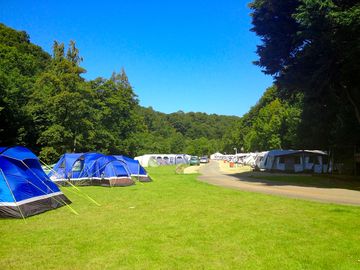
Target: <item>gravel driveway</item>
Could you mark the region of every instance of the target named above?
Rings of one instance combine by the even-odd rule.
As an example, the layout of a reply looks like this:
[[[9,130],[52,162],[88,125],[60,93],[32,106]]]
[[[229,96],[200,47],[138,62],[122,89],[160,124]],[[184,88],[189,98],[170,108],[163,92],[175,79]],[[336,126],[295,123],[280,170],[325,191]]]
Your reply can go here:
[[[236,189],[253,192],[257,192],[294,198],[310,200],[331,203],[351,205],[360,205],[360,191],[337,188],[323,188],[299,186],[292,184],[269,181],[251,178],[244,176],[226,174],[220,171],[219,165],[218,161],[212,161],[204,166],[200,167],[199,171],[201,175],[198,179],[201,181],[211,184],[228,188]]]

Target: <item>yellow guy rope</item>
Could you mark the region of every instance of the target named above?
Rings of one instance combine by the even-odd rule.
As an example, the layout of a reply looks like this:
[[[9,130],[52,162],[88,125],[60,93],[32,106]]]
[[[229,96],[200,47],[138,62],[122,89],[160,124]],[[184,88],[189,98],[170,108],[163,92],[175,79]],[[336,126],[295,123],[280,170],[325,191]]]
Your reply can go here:
[[[92,202],[98,206],[102,206],[99,203],[88,195],[73,184],[71,183],[72,182],[66,179],[65,181],[71,186],[76,189],[79,193],[82,193],[77,195],[81,195],[84,199],[85,198]],[[57,172],[52,169],[51,167],[41,160],[39,159],[41,163],[42,163],[49,169],[56,174]],[[75,191],[74,193],[76,194]]]

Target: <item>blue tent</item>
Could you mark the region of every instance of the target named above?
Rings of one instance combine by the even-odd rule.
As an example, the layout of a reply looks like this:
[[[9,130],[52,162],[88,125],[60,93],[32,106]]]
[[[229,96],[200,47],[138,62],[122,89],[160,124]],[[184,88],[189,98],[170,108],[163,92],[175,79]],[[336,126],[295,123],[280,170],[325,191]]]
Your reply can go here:
[[[79,157],[83,155],[83,153],[64,153],[60,158],[48,175],[52,181],[53,180],[55,182],[59,182],[64,181],[67,179],[72,178],[72,169],[75,162]]]
[[[134,184],[126,165],[112,156],[108,156],[100,153],[86,153],[84,154],[67,154],[63,155],[55,166],[54,171],[51,175],[51,179],[56,182],[60,182],[65,185],[69,181],[75,184],[82,185],[91,185],[114,186],[126,186]],[[65,164],[65,169],[61,168],[61,164]],[[68,163],[70,167],[66,167]],[[63,171],[65,171],[65,178],[64,175]]]
[[[31,151],[24,147],[18,146],[12,147],[0,147],[0,217],[15,217],[19,218],[33,215],[62,206],[71,202],[49,178],[42,169],[39,160]]]
[[[114,155],[115,158],[119,160],[124,162],[127,166],[130,173],[132,177],[136,177],[139,181],[144,182],[149,182],[152,180],[151,179],[144,168],[141,166],[138,160],[135,160],[129,157],[121,155]]]

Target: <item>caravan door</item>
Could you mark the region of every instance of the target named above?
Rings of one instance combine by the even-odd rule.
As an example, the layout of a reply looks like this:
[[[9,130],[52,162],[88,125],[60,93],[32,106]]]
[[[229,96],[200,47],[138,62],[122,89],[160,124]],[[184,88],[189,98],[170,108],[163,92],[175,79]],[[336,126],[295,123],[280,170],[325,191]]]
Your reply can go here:
[[[293,157],[284,157],[285,169],[286,172],[294,172],[295,170],[295,158]]]

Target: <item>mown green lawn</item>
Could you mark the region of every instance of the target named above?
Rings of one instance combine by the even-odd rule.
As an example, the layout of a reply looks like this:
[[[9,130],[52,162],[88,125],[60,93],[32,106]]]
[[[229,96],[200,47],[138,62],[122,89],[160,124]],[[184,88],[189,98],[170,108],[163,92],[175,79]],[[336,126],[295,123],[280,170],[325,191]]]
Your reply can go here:
[[[64,191],[73,202],[72,207],[80,213],[77,217],[65,207],[29,218],[26,223],[22,220],[0,219],[0,269],[360,269],[360,207],[356,207],[325,204],[238,191],[212,186],[196,181],[196,175],[174,175],[174,167],[160,167],[149,170],[155,181],[124,188],[81,187],[81,189],[102,204],[101,208],[64,189]]]

